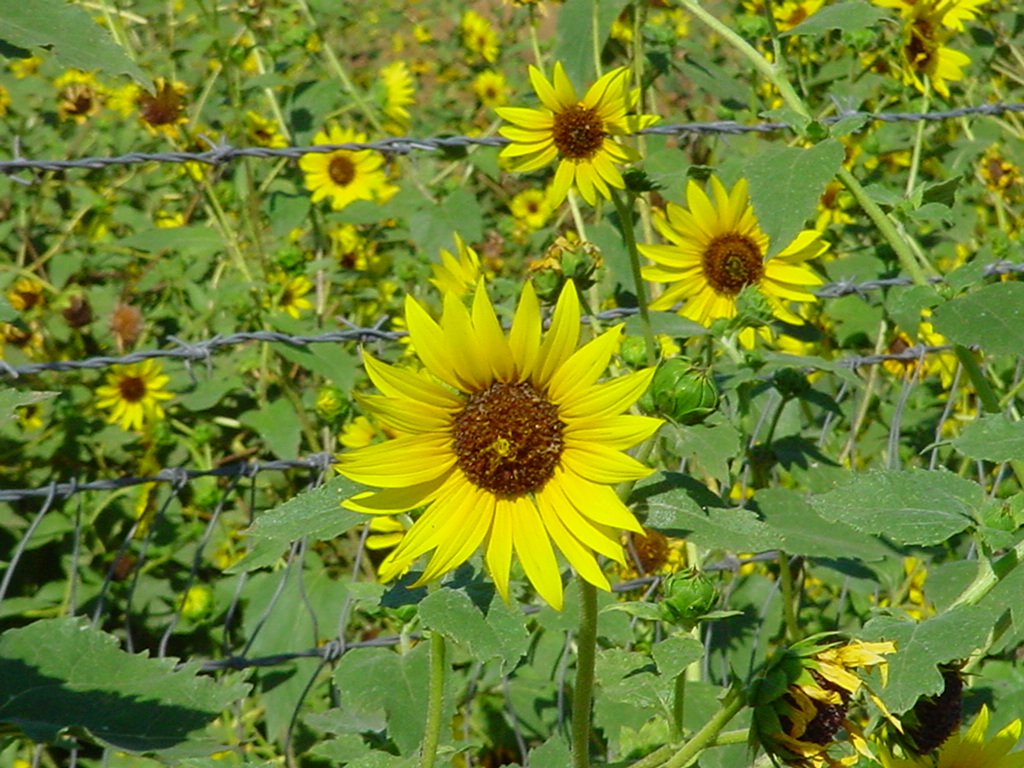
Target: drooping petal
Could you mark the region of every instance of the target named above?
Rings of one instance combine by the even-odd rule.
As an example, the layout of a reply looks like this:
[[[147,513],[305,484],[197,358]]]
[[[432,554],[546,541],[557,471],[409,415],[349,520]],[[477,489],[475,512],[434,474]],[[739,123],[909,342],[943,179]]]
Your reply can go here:
[[[607,578],[601,570],[591,550],[584,546],[566,525],[551,503],[550,495],[542,492],[536,496],[538,509],[545,528],[558,548],[581,577],[590,583],[606,591],[610,589]]]
[[[594,480],[588,475],[584,477],[568,468],[558,472],[553,480],[580,513],[598,524],[612,528],[642,533],[642,528],[636,518],[623,503],[611,487]]]
[[[543,599],[556,610],[561,610],[563,603],[563,591],[560,570],[551,545],[551,541],[533,501],[528,497],[521,497],[512,502],[515,523],[513,527],[513,545],[528,579]]]
[[[488,493],[488,498],[494,506],[491,512],[493,520],[486,544],[485,563],[500,596],[508,603],[510,597],[509,583],[513,543],[513,535],[512,531],[514,523],[512,502],[504,499],[497,499]]]

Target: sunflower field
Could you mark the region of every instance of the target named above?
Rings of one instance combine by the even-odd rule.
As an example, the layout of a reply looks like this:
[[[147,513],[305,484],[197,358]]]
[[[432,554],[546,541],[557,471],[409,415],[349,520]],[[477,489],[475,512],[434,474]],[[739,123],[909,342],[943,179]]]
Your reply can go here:
[[[97,766],[440,768],[743,767],[1024,768],[1024,34],[1024,7],[1008,0],[30,0],[0,6],[0,768]]]

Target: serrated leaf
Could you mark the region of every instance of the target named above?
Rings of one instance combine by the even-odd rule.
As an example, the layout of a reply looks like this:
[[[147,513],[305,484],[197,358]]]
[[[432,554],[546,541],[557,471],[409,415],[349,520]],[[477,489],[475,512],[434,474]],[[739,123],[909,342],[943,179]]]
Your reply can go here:
[[[814,13],[794,28],[780,33],[780,37],[803,35],[821,35],[830,30],[853,31],[874,28],[878,21],[887,17],[886,12],[862,0],[852,0],[823,8]]]
[[[674,679],[685,671],[687,667],[702,658],[704,653],[703,644],[695,638],[686,636],[674,635],[652,646],[651,652],[661,676]]]
[[[937,665],[966,658],[975,650],[982,647],[993,625],[992,611],[976,606],[962,606],[919,623],[888,616],[876,617],[865,625],[862,636],[866,640],[891,640],[896,644],[897,653],[888,657],[888,685],[877,692],[892,712],[899,714],[911,708],[919,696],[937,694],[943,689],[943,680]]]
[[[331,539],[368,520],[366,515],[345,509],[340,506],[341,502],[358,491],[361,487],[346,478],[337,476],[319,488],[301,493],[279,506],[260,515],[246,533],[253,541],[249,553],[240,561],[227,569],[226,573],[238,573],[254,570],[274,563],[290,542],[306,537],[315,540]]]
[[[426,597],[419,605],[419,615],[425,627],[443,633],[446,638],[466,648],[474,659],[481,662],[496,658],[503,659],[507,669],[513,668],[526,652],[529,642],[529,637],[522,614],[508,609],[500,598],[494,597],[485,614],[464,591],[442,587]]]
[[[785,147],[763,153],[750,163],[746,169],[751,201],[760,226],[769,238],[769,258],[789,245],[803,228],[806,221],[814,217],[822,194],[839,169],[844,157],[844,148],[836,139],[828,139],[810,148]]]
[[[928,546],[941,543],[973,524],[972,513],[984,502],[984,490],[977,484],[947,472],[915,469],[906,471],[876,471],[853,475],[848,481],[832,491],[813,497],[810,504],[825,519],[846,524],[862,532],[884,536],[896,544]]]
[[[636,487],[632,498],[645,506],[648,512],[645,525],[671,536],[685,537],[702,546],[737,551],[762,551],[782,547],[782,538],[757,518],[756,514],[749,510],[728,507],[705,487],[691,478],[677,473],[663,472],[643,481]]]
[[[1011,421],[1002,415],[994,415],[984,415],[967,425],[962,432],[953,442],[953,447],[970,458],[998,462],[1024,459],[1024,421]]]
[[[788,489],[777,488],[757,491],[755,500],[766,524],[781,535],[783,539],[782,548],[787,554],[826,558],[855,558],[863,560],[878,560],[892,551],[873,537],[852,528],[840,520],[827,520],[817,514],[804,495]]]
[[[658,604],[644,601],[631,601],[627,602],[620,602],[609,605],[603,608],[601,612],[612,612],[616,611],[623,612],[631,616],[645,620],[652,621],[658,621],[662,619],[662,613]]]
[[[46,391],[30,392],[24,392],[11,389],[0,390],[0,419],[16,417],[18,408],[38,403],[58,396],[59,392]]]
[[[177,659],[154,659],[145,654],[130,654],[121,650],[116,637],[92,628],[86,620],[70,617],[38,621],[23,628],[9,630],[0,636],[0,722],[13,724],[37,742],[54,742],[65,728],[85,729],[99,742],[127,751],[144,752],[170,749],[190,738],[234,702],[246,695],[248,685],[197,675],[193,665],[176,671]]]
[[[1024,283],[1015,282],[990,284],[970,294],[956,298],[936,308],[933,314],[933,324],[936,330],[952,342],[967,346],[976,345],[989,354],[1019,355],[1024,348]]]
[[[0,16],[0,42],[5,42],[35,53],[37,48],[46,48],[66,67],[88,71],[97,70],[110,75],[126,73],[142,84],[146,79],[142,71],[114,41],[108,32],[94,21],[85,8],[60,0],[33,0],[25,3],[5,3]]]

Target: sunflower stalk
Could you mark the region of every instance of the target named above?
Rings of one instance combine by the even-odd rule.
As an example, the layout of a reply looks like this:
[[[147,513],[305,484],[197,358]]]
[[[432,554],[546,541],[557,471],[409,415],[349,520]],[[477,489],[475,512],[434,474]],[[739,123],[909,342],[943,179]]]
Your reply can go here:
[[[444,636],[436,630],[431,633],[430,647],[428,707],[424,734],[420,754],[420,768],[433,768],[436,758],[442,724],[443,697],[446,666],[446,646]]]
[[[597,604],[596,587],[584,580],[579,578],[580,594],[580,620],[577,640],[576,679],[573,693],[571,734],[572,740],[572,768],[590,768],[589,749],[591,729],[591,713],[595,672],[597,625]]]
[[[662,763],[663,768],[683,768],[691,763],[702,752],[716,743],[719,735],[725,727],[746,705],[744,696],[738,685],[733,685],[726,693],[721,703],[719,711],[689,740],[669,759]]]
[[[623,240],[628,254],[635,287],[637,303],[643,328],[648,365],[655,365],[657,361],[656,347],[651,324],[645,287],[641,271],[640,257],[633,228],[633,198],[631,194],[628,206],[623,200],[618,191],[611,188],[611,197],[619,218]]]

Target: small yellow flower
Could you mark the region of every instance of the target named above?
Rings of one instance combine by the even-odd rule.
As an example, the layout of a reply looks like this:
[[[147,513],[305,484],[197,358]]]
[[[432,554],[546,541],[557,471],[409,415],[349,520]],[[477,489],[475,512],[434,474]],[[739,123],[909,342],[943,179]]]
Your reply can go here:
[[[19,278],[8,288],[5,295],[9,304],[16,310],[20,312],[25,312],[37,307],[42,307],[45,303],[45,285],[35,277],[28,276]]]
[[[107,375],[105,384],[97,388],[97,407],[111,410],[106,419],[113,424],[118,424],[125,430],[140,430],[165,416],[161,403],[172,398],[173,394],[164,389],[170,378],[162,373],[160,364],[150,359],[139,363],[116,366]]]
[[[11,103],[11,99],[8,90],[0,84],[0,117],[6,116]]]
[[[162,77],[157,77],[154,82],[153,92],[143,91],[138,95],[137,104],[139,111],[139,118],[150,133],[171,136],[176,135],[178,126],[188,122],[184,100],[187,90],[185,84],[179,81],[170,81]]]
[[[544,226],[554,211],[549,195],[545,190],[530,188],[515,195],[509,204],[509,210],[519,224],[528,231],[534,231]]]
[[[415,102],[414,95],[414,83],[412,75],[405,62],[399,60],[387,65],[380,70],[380,77],[384,90],[384,104],[383,109],[390,122],[386,128],[395,133],[404,133],[409,127],[411,116],[407,108]]]
[[[466,245],[459,233],[454,233],[457,257],[445,248],[440,251],[442,264],[430,264],[434,276],[430,281],[442,294],[451,293],[461,296],[470,291],[475,287],[480,278],[480,258],[474,249]]]
[[[266,306],[286,313],[294,319],[299,319],[301,312],[312,309],[314,305],[306,296],[314,287],[312,282],[304,275],[289,276],[283,272],[274,272],[270,279],[271,293],[265,300]]]
[[[345,425],[339,438],[339,442],[346,448],[354,449],[366,447],[372,443],[377,433],[377,431],[369,420],[364,416],[358,416],[352,421]]]
[[[495,109],[499,116],[513,125],[503,127],[498,131],[513,142],[502,150],[501,156],[513,159],[513,170],[520,172],[536,170],[556,160],[560,160],[551,189],[552,206],[560,205],[574,184],[588,204],[595,205],[598,194],[610,200],[609,187],[624,189],[625,183],[616,165],[640,159],[635,151],[619,142],[615,137],[633,133],[656,122],[656,116],[632,114],[640,95],[638,90],[628,90],[629,72],[625,67],[616,68],[604,75],[588,89],[582,100],[577,95],[560,62],[556,62],[551,82],[534,66],[529,67],[530,79],[542,105],[540,109],[505,107]]]
[[[122,118],[127,118],[134,113],[140,95],[142,91],[138,85],[133,82],[114,88],[108,88],[106,91],[106,106]]]
[[[282,148],[287,146],[287,140],[275,121],[264,117],[255,111],[250,110],[245,113],[246,135],[251,145],[273,148]]]
[[[11,60],[8,65],[15,78],[20,80],[33,75],[37,73],[42,62],[42,58],[37,55],[33,55],[25,58]]]
[[[773,18],[779,31],[788,31],[801,23],[819,10],[824,4],[824,0],[782,0],[782,2],[772,2],[771,5]],[[743,6],[749,13],[764,14],[764,0],[743,0]]]
[[[500,72],[489,69],[481,72],[474,78],[472,89],[480,102],[485,107],[491,109],[505,105],[508,101],[508,84],[504,75]]]
[[[707,326],[716,318],[731,318],[736,316],[738,295],[746,286],[754,286],[769,304],[775,317],[795,325],[803,324],[802,319],[789,308],[792,302],[812,302],[817,300],[811,290],[823,282],[805,263],[827,251],[828,247],[817,230],[804,230],[788,245],[770,259],[766,259],[769,243],[757,220],[748,197],[746,179],[740,179],[729,192],[713,175],[710,180],[714,202],[692,179],[686,188],[688,210],[670,202],[664,211],[655,211],[654,225],[669,244],[639,246],[639,251],[656,265],[643,267],[643,276],[650,281],[669,284],[666,290],[649,305],[652,310],[666,310],[683,301],[679,314]],[[754,330],[749,328],[741,332],[740,339],[747,347],[754,343]]]
[[[330,200],[332,210],[340,210],[357,200],[366,200],[383,204],[397,191],[397,187],[389,183],[382,167],[384,162],[380,153],[367,150],[336,150],[328,153],[311,153],[302,156],[298,162],[304,174],[306,188],[312,192],[312,201],[316,203],[326,198]],[[328,130],[316,133],[313,140],[315,145],[357,143],[366,143],[366,135],[349,128],[331,126]]]
[[[489,21],[474,10],[466,10],[459,24],[464,47],[472,57],[481,59],[490,64],[495,63],[498,57],[499,51],[498,35]]]
[[[94,74],[73,69],[67,71],[55,79],[54,84],[59,90],[58,101],[58,114],[61,119],[73,121],[80,124],[84,123],[88,118],[97,113],[101,105],[101,92]]]

